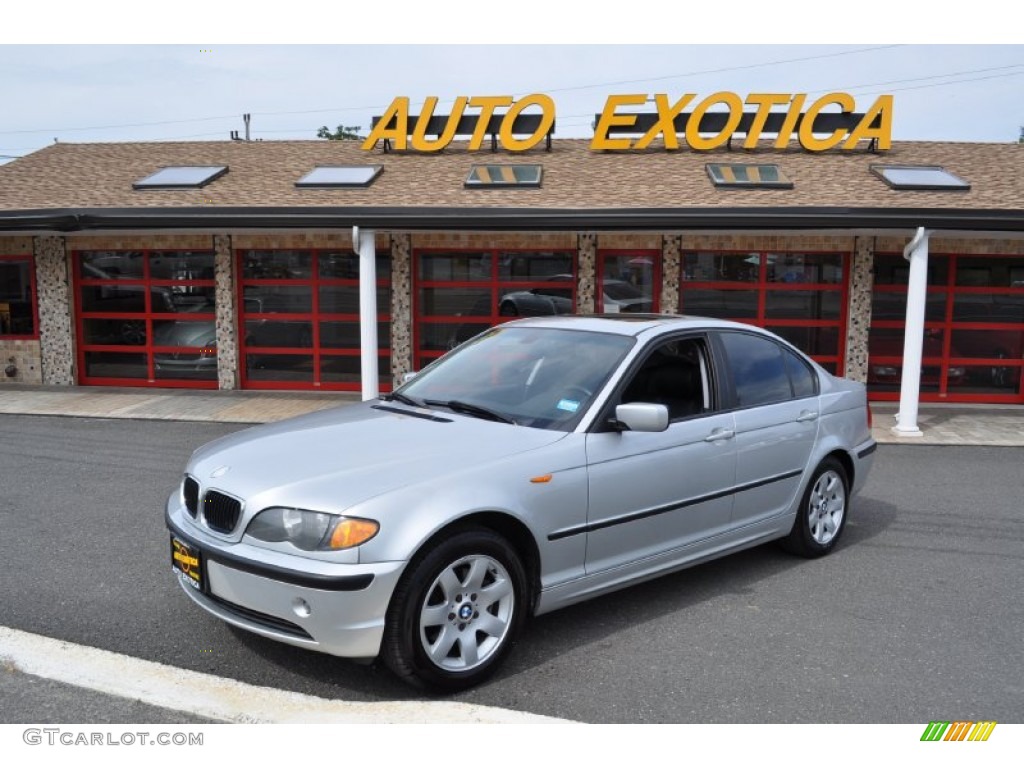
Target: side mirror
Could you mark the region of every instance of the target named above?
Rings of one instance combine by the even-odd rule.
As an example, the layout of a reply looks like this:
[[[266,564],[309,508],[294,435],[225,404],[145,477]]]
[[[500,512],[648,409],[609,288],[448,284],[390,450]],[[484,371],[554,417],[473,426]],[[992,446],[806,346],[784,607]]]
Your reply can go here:
[[[618,405],[615,410],[615,419],[617,423],[632,431],[643,432],[661,432],[666,430],[669,424],[669,413],[666,405],[650,403],[627,403]]]
[[[412,380],[418,375],[418,371],[411,371],[405,373],[402,378],[402,382],[406,383]]]

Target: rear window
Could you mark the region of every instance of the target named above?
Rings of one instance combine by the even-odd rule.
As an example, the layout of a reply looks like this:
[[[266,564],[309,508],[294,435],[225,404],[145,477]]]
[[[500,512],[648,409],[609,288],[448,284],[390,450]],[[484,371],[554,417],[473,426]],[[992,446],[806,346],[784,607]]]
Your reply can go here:
[[[738,406],[749,407],[792,399],[793,392],[782,348],[769,339],[742,333],[722,333],[721,338],[727,353]]]

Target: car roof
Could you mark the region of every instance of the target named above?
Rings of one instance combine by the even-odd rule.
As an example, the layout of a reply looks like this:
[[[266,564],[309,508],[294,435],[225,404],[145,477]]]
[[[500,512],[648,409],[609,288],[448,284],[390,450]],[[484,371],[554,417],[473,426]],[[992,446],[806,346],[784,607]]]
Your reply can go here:
[[[695,316],[641,313],[612,313],[608,314],[573,315],[556,315],[521,319],[512,321],[504,325],[581,330],[637,337],[649,331],[691,330],[714,328],[729,328],[760,331],[761,329],[745,324],[712,318]]]

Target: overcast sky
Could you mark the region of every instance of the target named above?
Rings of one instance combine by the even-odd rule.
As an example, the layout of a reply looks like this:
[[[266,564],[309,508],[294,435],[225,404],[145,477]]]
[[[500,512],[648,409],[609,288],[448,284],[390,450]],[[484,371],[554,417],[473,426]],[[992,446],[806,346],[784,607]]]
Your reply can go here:
[[[446,36],[391,29],[399,44],[379,44],[388,37],[375,25],[374,43],[263,45],[219,43],[80,44],[99,32],[94,18],[92,28],[54,36],[61,43],[20,45],[8,26],[0,48],[0,156],[21,156],[59,140],[69,142],[227,139],[231,130],[243,131],[242,113],[252,113],[252,137],[268,140],[313,139],[319,126],[358,125],[365,131],[395,96],[409,96],[415,113],[427,95],[440,97],[443,110],[456,96],[549,94],[556,103],[556,137],[590,137],[593,118],[611,93],[711,94],[718,91],[823,94],[834,90],[854,94],[859,112],[868,108],[878,94],[893,93],[895,140],[1016,142],[1024,122],[1024,45],[980,43],[965,45],[901,43],[862,33],[863,42],[838,45],[588,44],[602,34],[581,35],[574,44],[416,44],[416,40]],[[209,33],[216,39],[239,40],[225,20],[211,17]],[[310,41],[333,16],[303,15]],[[663,17],[653,14],[642,23],[659,40]],[[459,42],[474,38],[472,32],[445,26],[445,32]],[[544,26],[544,37],[568,24],[556,14]],[[481,40],[493,37],[495,27],[477,19]],[[362,39],[352,25],[334,39]],[[279,39],[302,39],[283,24]],[[635,17],[621,37],[637,38]],[[955,39],[951,34],[922,35],[916,39]],[[176,15],[167,24],[188,21]],[[104,41],[119,37],[103,32]]]

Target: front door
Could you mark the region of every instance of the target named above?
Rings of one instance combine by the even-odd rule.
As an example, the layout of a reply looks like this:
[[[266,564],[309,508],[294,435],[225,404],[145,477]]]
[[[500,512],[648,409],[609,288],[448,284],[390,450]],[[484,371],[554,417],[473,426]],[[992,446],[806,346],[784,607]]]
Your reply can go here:
[[[598,431],[587,436],[589,475],[589,505],[586,571],[592,573],[666,555],[723,532],[729,524],[733,500],[730,492],[736,477],[733,414],[716,412],[716,400],[709,385],[707,347],[703,338],[684,338],[663,343],[646,358],[614,400],[618,402],[651,402],[664,404],[669,409],[670,425],[664,432]]]

